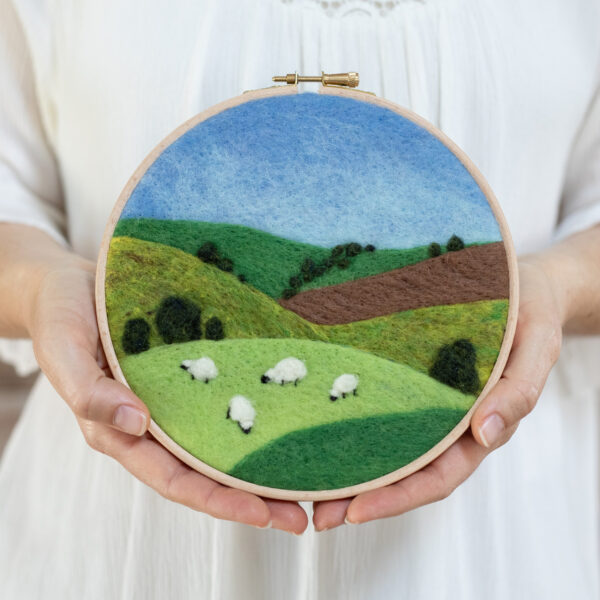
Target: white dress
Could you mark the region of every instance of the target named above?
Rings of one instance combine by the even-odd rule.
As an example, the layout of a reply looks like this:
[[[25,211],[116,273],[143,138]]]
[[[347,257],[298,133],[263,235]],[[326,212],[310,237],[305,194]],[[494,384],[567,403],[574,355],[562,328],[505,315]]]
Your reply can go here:
[[[213,0],[150,1],[0,0],[0,220],[32,224],[69,243],[81,254],[95,259],[108,214],[127,178],[154,145],[185,119],[244,90],[269,86],[273,74],[359,71],[362,88],[411,108],[440,127],[466,151],[486,176],[503,206],[519,252],[531,252],[600,221],[600,5],[592,0],[505,2],[494,0],[353,1]],[[315,534],[311,525],[302,537],[217,520],[167,501],[132,477],[118,463],[87,448],[70,410],[41,375],[3,457],[0,469],[0,598],[8,600],[51,599],[369,599],[592,599],[600,596],[600,484],[598,454],[600,435],[598,340],[569,340],[535,411],[523,423],[510,443],[487,458],[474,475],[447,500],[392,519]],[[7,342],[2,351],[26,372],[31,356],[21,343]]]

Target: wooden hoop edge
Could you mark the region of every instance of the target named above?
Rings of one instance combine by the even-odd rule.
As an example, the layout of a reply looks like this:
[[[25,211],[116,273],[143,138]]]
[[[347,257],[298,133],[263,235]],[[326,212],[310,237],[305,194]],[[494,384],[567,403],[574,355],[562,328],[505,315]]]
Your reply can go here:
[[[437,138],[457,157],[473,178],[485,196],[499,226],[506,254],[509,273],[509,307],[503,341],[493,369],[481,393],[464,417],[444,438],[422,455],[410,463],[381,477],[343,488],[313,491],[281,489],[263,486],[239,479],[218,470],[193,456],[166,434],[155,421],[151,420],[148,430],[158,442],[188,466],[219,483],[264,497],[283,500],[304,501],[322,501],[346,498],[395,483],[418,471],[441,455],[464,434],[469,427],[472,415],[500,378],[509,356],[517,324],[519,288],[517,259],[511,234],[500,206],[490,186],[477,167],[461,148],[440,130],[415,112],[389,101],[358,90],[321,86],[318,93],[350,97],[389,109],[422,127]],[[145,158],[128,181],[111,212],[101,243],[97,266],[95,287],[97,320],[101,340],[109,366],[116,380],[131,389],[122,371],[113,346],[108,323],[105,300],[105,274],[108,251],[115,228],[123,209],[133,190],[148,169],[163,151],[185,133],[200,123],[219,113],[249,101],[273,96],[297,94],[299,89],[295,86],[281,86],[251,91],[217,104],[183,123],[160,142]]]

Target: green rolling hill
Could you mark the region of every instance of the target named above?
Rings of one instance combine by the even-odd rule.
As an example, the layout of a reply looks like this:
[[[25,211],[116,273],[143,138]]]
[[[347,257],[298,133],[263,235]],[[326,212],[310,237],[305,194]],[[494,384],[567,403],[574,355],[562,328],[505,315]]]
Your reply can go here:
[[[284,289],[289,287],[289,278],[299,273],[302,261],[309,257],[316,263],[322,263],[331,255],[331,249],[285,239],[262,231],[239,225],[190,221],[176,221],[132,218],[119,220],[113,235],[124,236],[164,244],[194,255],[205,242],[214,242],[222,255],[233,260],[235,275],[244,275],[249,283],[269,296],[276,299],[280,298]],[[427,246],[407,249],[377,249],[372,252],[363,251],[359,255],[350,258],[348,268],[341,269],[336,266],[309,282],[305,282],[299,289],[304,290],[331,285],[361,278],[420,262],[428,258]]]

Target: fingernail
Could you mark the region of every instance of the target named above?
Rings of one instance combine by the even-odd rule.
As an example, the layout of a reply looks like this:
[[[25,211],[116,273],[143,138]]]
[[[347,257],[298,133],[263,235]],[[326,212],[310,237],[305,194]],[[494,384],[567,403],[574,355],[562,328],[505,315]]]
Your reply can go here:
[[[485,447],[489,448],[498,442],[505,428],[504,420],[497,414],[495,413],[486,418],[480,428],[479,433]]]
[[[147,426],[146,415],[131,406],[123,405],[118,407],[114,414],[113,421],[114,426],[127,433],[138,436],[142,435],[146,430]]]
[[[257,528],[262,529],[268,529],[272,528],[272,520],[270,520],[266,525],[261,527],[262,526],[257,526]]]
[[[356,523],[349,520],[347,515],[344,520],[345,524],[350,525],[352,525],[356,524]]]

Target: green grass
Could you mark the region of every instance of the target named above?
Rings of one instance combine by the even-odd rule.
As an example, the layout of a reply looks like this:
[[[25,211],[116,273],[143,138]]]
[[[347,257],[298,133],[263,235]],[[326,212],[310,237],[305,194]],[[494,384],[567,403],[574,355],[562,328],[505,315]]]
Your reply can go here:
[[[295,339],[235,339],[216,342],[204,340],[158,347],[138,355],[129,356],[121,360],[121,367],[131,387],[147,404],[155,421],[174,439],[194,456],[223,471],[230,471],[247,456],[274,441],[293,432],[344,421],[440,409],[465,414],[474,401],[474,396],[463,394],[408,367],[355,349],[316,341]],[[266,370],[288,355],[305,360],[309,375],[296,387],[292,385],[262,384],[259,379]],[[252,400],[257,412],[254,428],[247,436],[226,415],[229,399],[236,394],[241,394]],[[207,384],[193,380],[187,372],[178,367],[183,359],[211,356],[219,370],[219,377]],[[358,395],[331,402],[328,397],[333,378],[344,372],[355,373],[360,377]],[[419,429],[414,429],[407,453],[415,453],[417,447],[426,449],[442,438],[447,427],[444,423],[441,429],[423,435],[422,443],[414,440],[421,437]],[[361,462],[368,441],[358,428],[352,434],[351,428],[347,431],[356,437],[359,449],[355,463]],[[395,459],[385,464],[397,469],[407,457],[402,450],[396,465]],[[287,463],[287,468],[295,468],[306,459],[302,455]],[[405,442],[399,437],[399,447]]]
[[[204,242],[211,241],[216,243],[221,254],[233,260],[235,265],[234,274],[243,274],[252,285],[272,298],[279,299],[284,289],[289,287],[289,278],[299,272],[302,261],[308,256],[318,264],[330,255],[331,249],[285,239],[259,230],[239,225],[203,222],[147,219],[123,219],[118,222],[113,236],[125,236],[168,245],[194,255]],[[301,290],[321,287],[380,273],[428,259],[427,246],[406,249],[383,249],[372,252],[364,252],[350,260],[350,266],[344,270],[334,267],[323,275],[302,286]]]
[[[329,341],[336,344],[352,346],[406,364],[426,374],[439,348],[444,344],[463,338],[470,339],[477,349],[477,367],[482,386],[487,380],[495,362],[503,337],[508,307],[507,300],[483,301],[466,304],[423,308],[343,325],[325,326],[310,323],[251,286],[239,282],[236,277],[204,263],[189,254],[165,245],[118,236],[112,240],[107,264],[106,301],[110,329],[114,347],[120,359],[124,356],[121,340],[126,321],[133,318],[145,318],[151,327],[150,346],[154,347],[163,344],[154,321],[157,308],[164,297],[175,294],[195,302],[202,308],[202,321],[216,315],[223,321],[227,338],[296,338]]]
[[[437,306],[401,312],[386,316],[344,325],[321,326],[320,331],[333,343],[350,345],[404,363],[421,372],[427,373],[432,365],[441,346],[459,339],[469,339],[477,350],[477,361],[476,366],[481,384],[480,391],[488,379],[496,361],[503,339],[508,309],[508,300],[488,300],[464,304]]]
[[[204,323],[212,316],[218,316],[223,323],[227,337],[243,338],[262,337],[298,337],[312,339],[325,339],[315,326],[294,313],[282,307],[266,295],[248,285],[240,283],[234,275],[219,270],[182,251],[160,244],[123,237],[112,238],[108,256],[106,275],[106,305],[113,344],[119,356],[123,355],[121,340],[126,321],[133,318],[145,318],[151,327],[150,347],[163,344],[156,327],[155,315],[162,299],[171,295],[178,295],[194,302],[200,306]]]
[[[384,475],[410,463],[426,452],[447,435],[461,420],[466,411],[450,408],[438,408],[398,414],[383,415],[337,422],[290,433],[269,443],[240,461],[229,473],[235,477],[261,485],[285,489],[314,490],[336,489],[361,483]]]

